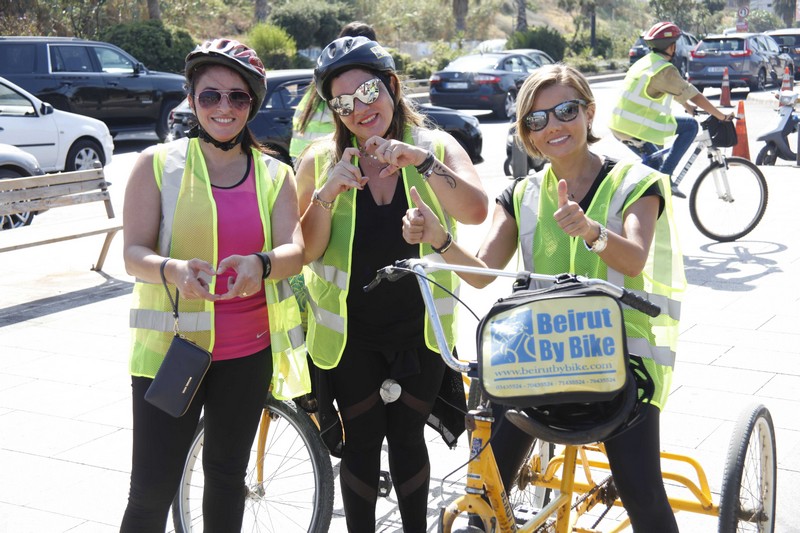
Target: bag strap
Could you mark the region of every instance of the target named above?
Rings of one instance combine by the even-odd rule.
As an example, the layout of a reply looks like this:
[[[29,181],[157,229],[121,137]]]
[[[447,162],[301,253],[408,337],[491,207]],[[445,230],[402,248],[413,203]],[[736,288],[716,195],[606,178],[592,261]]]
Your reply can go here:
[[[179,314],[178,310],[179,300],[179,290],[176,285],[176,294],[174,300],[168,287],[164,272],[166,264],[172,258],[165,258],[160,265],[160,273],[161,279],[173,309],[173,316],[175,320],[174,325],[174,332],[177,336],[179,331],[178,322]]]

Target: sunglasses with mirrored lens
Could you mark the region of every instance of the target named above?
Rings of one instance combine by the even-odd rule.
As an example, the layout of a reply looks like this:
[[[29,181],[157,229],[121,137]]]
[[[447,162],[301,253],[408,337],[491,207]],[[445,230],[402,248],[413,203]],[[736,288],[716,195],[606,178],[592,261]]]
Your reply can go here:
[[[549,114],[551,111],[560,122],[569,122],[573,120],[577,117],[581,106],[587,106],[586,100],[578,99],[563,102],[549,109],[533,111],[528,114],[525,118],[525,125],[532,131],[539,131],[547,126],[549,119]]]
[[[365,82],[357,88],[355,92],[351,94],[338,96],[329,100],[328,103],[332,110],[341,116],[348,116],[354,112],[355,98],[367,105],[374,103],[380,95],[379,78],[374,78]]]
[[[196,101],[201,107],[206,109],[218,106],[221,102],[223,96],[227,97],[229,105],[233,108],[240,110],[246,109],[250,107],[252,101],[252,97],[249,93],[240,90],[222,91],[208,89],[202,91],[196,95]]]

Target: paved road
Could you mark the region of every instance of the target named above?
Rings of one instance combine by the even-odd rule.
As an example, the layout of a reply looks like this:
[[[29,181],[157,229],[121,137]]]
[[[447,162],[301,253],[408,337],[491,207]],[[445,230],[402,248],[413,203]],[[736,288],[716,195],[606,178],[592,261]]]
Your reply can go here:
[[[127,374],[128,312],[131,283],[121,261],[121,237],[115,240],[103,275],[88,270],[100,247],[100,238],[91,238],[4,254],[0,270],[0,498],[0,533],[109,533],[117,530],[127,497],[131,434],[129,378]],[[737,243],[717,244],[704,239],[691,224],[685,202],[679,202],[677,208],[689,286],[684,302],[678,361],[672,393],[662,423],[663,447],[696,457],[706,471],[712,490],[719,494],[726,448],[734,422],[743,406],[753,401],[764,402],[774,415],[778,446],[778,532],[800,532],[797,502],[800,495],[800,371],[797,364],[800,351],[800,234],[797,230],[796,199],[800,194],[800,169],[787,165],[763,169],[770,185],[770,205],[764,220],[753,233]],[[451,452],[431,432],[430,448],[433,459],[429,531],[434,531],[440,502],[452,499],[461,488],[462,464],[468,453],[464,440]],[[379,531],[401,532],[394,493],[378,503]],[[481,311],[506,291],[506,284],[498,281],[483,291],[464,289],[464,297]],[[491,198],[509,183],[497,167],[478,167]],[[714,520],[681,513],[678,518],[684,532],[716,531]],[[485,233],[485,226],[464,228],[459,237],[474,250]],[[622,157],[628,153],[602,131],[597,150]],[[135,153],[116,155],[108,171],[120,174],[129,169]],[[473,323],[462,319],[461,354],[470,354]],[[331,532],[346,531],[339,497]],[[43,214],[35,223],[67,223],[55,212]],[[748,103],[748,113],[765,113],[770,109],[765,103]],[[114,183],[115,202],[121,204],[124,183]],[[619,512],[611,511],[608,520],[618,519]],[[136,149],[137,145],[125,144],[121,149]],[[750,132],[750,145],[753,150],[755,134]],[[598,116],[595,125],[608,122]]]

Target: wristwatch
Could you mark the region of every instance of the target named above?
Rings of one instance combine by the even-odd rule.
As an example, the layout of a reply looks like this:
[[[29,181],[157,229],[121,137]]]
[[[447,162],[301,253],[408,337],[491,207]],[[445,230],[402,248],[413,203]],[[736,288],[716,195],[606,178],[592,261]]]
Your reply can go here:
[[[261,259],[263,268],[263,275],[262,279],[267,279],[271,272],[271,260],[268,254],[264,252],[260,252],[255,254]]]
[[[326,210],[333,210],[333,201],[325,201],[320,198],[318,190],[315,190],[312,196],[312,203],[317,205],[321,207]]]
[[[594,242],[591,247],[584,241],[586,248],[591,251],[597,253],[604,251],[607,245],[608,239],[608,233],[606,227],[600,224],[600,230],[598,238]]]

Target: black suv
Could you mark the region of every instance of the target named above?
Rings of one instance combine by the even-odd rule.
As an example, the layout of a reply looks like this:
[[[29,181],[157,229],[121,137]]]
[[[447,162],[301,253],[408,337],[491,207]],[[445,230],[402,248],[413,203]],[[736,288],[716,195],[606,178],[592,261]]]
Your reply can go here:
[[[92,117],[104,121],[113,135],[123,132],[134,133],[155,131],[161,140],[167,137],[169,112],[185,97],[184,77],[177,74],[148,70],[143,64],[123,50],[111,44],[66,37],[0,37],[0,75],[27,90],[58,109]]]

